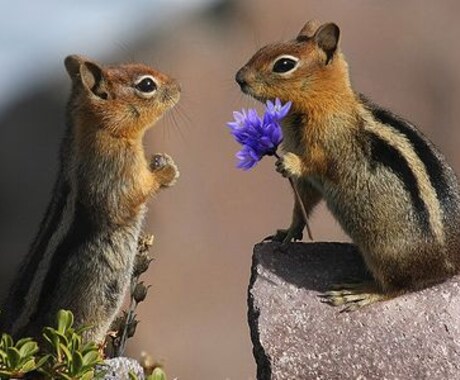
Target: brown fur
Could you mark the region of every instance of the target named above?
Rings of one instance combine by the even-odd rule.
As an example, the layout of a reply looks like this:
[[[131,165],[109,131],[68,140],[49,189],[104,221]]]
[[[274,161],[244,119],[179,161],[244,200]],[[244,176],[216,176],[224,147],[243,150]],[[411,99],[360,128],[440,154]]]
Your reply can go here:
[[[171,158],[164,154],[157,154],[148,160],[145,156],[142,140],[144,134],[165,112],[177,103],[181,90],[175,80],[145,65],[135,64],[115,66],[103,66],[79,56],[68,56],[64,62],[72,82],[72,93],[67,107],[68,129],[61,147],[61,165],[52,200],[37,237],[2,310],[2,328],[14,334],[39,336],[43,325],[52,325],[58,309],[69,309],[74,313],[76,326],[87,325],[93,326],[86,334],[87,339],[102,341],[121,304],[131,277],[136,249],[148,198],[158,192],[160,188],[173,185],[178,176],[177,168]],[[143,91],[135,86],[146,75],[156,83],[156,90]]]
[[[277,97],[283,102],[292,101],[292,108],[282,125],[284,134],[283,149],[286,153],[277,165],[277,170],[283,174],[297,180],[308,212],[323,198],[338,221],[358,246],[375,281],[373,285],[354,286],[343,291],[334,290],[327,294],[326,300],[333,304],[346,304],[351,309],[441,281],[460,270],[460,236],[457,230],[460,219],[460,197],[456,176],[443,157],[429,141],[409,123],[392,116],[390,121],[380,121],[377,117],[381,108],[366,103],[351,87],[347,64],[338,46],[339,30],[335,24],[321,24],[311,20],[302,29],[296,39],[262,47],[237,74],[237,79],[244,92],[263,102]],[[304,225],[299,208],[296,203],[290,228],[286,230],[279,230],[273,239],[288,242],[299,238]],[[274,70],[275,63],[285,55],[297,62],[294,68],[281,73]],[[442,195],[436,180],[431,179],[430,174],[444,177],[444,189],[449,195]],[[393,166],[400,161],[402,169]],[[425,165],[434,160],[435,164]]]
[[[91,61],[91,64],[101,70],[102,80],[98,90],[106,92],[108,99],[102,99],[92,95],[85,86],[80,85],[81,73],[73,74],[69,68],[69,73],[74,82],[74,90],[78,94],[72,98],[70,105],[75,129],[75,143],[77,160],[87,161],[86,167],[95,171],[89,175],[90,181],[87,186],[93,186],[95,180],[103,181],[105,177],[101,175],[98,163],[106,160],[112,165],[116,181],[106,184],[110,187],[117,183],[129,189],[113,193],[119,195],[113,204],[106,204],[106,211],[110,216],[113,212],[114,221],[121,223],[139,212],[139,207],[145,203],[148,197],[157,192],[161,186],[167,186],[175,179],[176,171],[171,172],[170,167],[166,167],[161,170],[152,170],[145,156],[142,141],[145,131],[151,126],[171,107],[177,102],[180,92],[177,82],[163,74],[145,65],[133,64],[102,68]],[[159,88],[156,95],[148,100],[138,96],[133,88],[136,79],[149,74],[156,79]],[[86,61],[80,57],[69,57],[66,61],[74,59],[84,65]],[[88,194],[92,193],[90,188]]]

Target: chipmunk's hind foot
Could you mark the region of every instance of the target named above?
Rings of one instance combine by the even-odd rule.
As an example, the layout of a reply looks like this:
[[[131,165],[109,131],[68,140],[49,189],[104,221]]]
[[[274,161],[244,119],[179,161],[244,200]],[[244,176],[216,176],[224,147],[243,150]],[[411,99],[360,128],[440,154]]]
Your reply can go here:
[[[280,242],[284,244],[290,243],[291,242],[300,241],[304,238],[303,237],[302,229],[296,229],[291,228],[287,229],[280,229],[273,235],[267,237],[262,241],[267,241]]]
[[[380,301],[386,300],[393,297],[382,293],[382,292],[374,281],[357,281],[346,283],[334,284],[329,291],[319,295],[321,302],[334,306],[344,306],[340,312],[350,312]]]

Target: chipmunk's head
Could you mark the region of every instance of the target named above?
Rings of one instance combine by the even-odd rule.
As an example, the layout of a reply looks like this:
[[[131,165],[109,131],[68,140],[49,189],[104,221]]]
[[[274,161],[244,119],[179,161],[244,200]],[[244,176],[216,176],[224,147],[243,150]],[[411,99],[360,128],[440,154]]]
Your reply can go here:
[[[65,66],[73,84],[70,110],[77,117],[84,117],[83,124],[101,128],[106,128],[115,135],[125,137],[136,137],[157,121],[163,114],[177,103],[180,97],[180,87],[177,81],[145,65],[139,64],[129,64],[117,66],[102,66],[81,56],[72,55],[65,58]]]
[[[235,78],[243,92],[261,101],[271,100],[278,97],[284,102],[292,101],[295,108],[297,100],[303,103],[313,94],[328,89],[330,83],[336,82],[338,77],[343,76],[348,77],[346,64],[339,51],[338,47],[340,32],[339,27],[333,23],[328,23],[321,25],[316,19],[306,23],[294,40],[265,46],[255,53],[248,63],[238,71]]]

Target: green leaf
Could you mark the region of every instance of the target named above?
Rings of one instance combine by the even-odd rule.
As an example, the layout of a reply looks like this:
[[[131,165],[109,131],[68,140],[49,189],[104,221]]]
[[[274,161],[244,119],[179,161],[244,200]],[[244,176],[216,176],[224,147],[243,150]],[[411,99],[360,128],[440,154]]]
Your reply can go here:
[[[1,347],[5,350],[9,347],[13,346],[13,340],[11,336],[7,334],[3,333],[5,334],[2,334],[1,341],[0,340]]]
[[[87,372],[79,378],[81,379],[79,380],[92,380],[94,377],[94,371],[89,371]]]
[[[72,357],[72,367],[71,365],[72,370],[72,372],[71,370],[72,375],[76,375],[80,374],[81,371],[83,366],[83,359],[81,354],[77,351],[74,351]]]
[[[18,340],[15,345],[16,348],[19,349],[25,344],[32,341],[32,339],[30,338],[23,338],[19,340]]]
[[[24,374],[32,371],[36,369],[36,366],[35,359],[31,358],[22,365],[20,369],[20,372],[24,373]]]
[[[58,379],[71,380],[75,380],[72,377],[64,373],[59,373],[58,377],[59,375]]]
[[[60,332],[56,330],[55,329],[52,333],[54,337],[57,337],[60,343],[66,346],[69,346],[69,340],[65,335]]]
[[[9,347],[7,350],[8,359],[7,360],[9,364],[10,369],[16,369],[18,366],[20,362],[21,357],[19,351],[14,347]]]
[[[54,347],[54,335],[53,335],[50,327],[45,327],[43,330],[42,335],[47,342],[53,347]]]
[[[39,368],[43,366],[48,360],[51,356],[51,355],[47,354],[49,355],[46,355],[40,358],[36,364],[36,368]]]
[[[18,347],[19,343],[15,346],[19,348],[20,357],[24,359],[33,355],[38,352],[39,349],[37,343],[32,341],[26,341],[28,342],[23,342],[20,346],[20,348]]]
[[[73,351],[74,350],[79,350],[79,347],[80,349],[82,343],[82,339],[81,336],[80,336],[75,333],[73,333],[70,340],[71,341],[70,345]]]
[[[0,363],[5,362],[7,358],[7,354],[4,350],[0,349]]]
[[[71,363],[73,357],[71,352],[66,346],[61,343],[60,345],[59,343],[59,349],[64,353],[66,361],[69,363]]]
[[[92,342],[87,342],[82,346],[80,350],[83,355],[84,355],[88,352],[93,351],[98,351],[98,346],[96,343]]]
[[[136,374],[131,371],[130,370],[128,374],[129,376],[129,380],[138,380],[138,378]]]
[[[83,358],[82,362],[84,366],[92,365],[96,365],[97,363],[101,361],[101,359],[100,354],[96,351],[89,351],[91,352],[87,352],[83,357]]]
[[[60,341],[61,342],[67,346],[68,345],[68,341],[66,337],[53,328],[49,327],[45,327],[43,330],[43,337],[47,340],[58,355],[60,355],[59,348]]]
[[[167,380],[166,375],[162,368],[158,367],[156,368],[155,368],[151,375],[148,378],[148,380]]]
[[[57,316],[57,329],[60,333],[64,333],[73,325],[74,319],[72,312],[71,312],[67,310],[59,310]]]

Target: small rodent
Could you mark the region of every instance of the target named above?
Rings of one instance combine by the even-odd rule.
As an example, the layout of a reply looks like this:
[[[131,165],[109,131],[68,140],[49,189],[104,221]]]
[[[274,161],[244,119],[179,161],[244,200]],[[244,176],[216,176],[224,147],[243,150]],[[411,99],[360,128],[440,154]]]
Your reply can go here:
[[[374,302],[387,299],[440,282],[460,271],[460,201],[458,181],[454,172],[438,149],[411,123],[371,102],[351,87],[347,62],[338,47],[340,31],[335,23],[322,24],[314,20],[306,23],[295,39],[262,47],[237,74],[236,79],[243,92],[261,101],[278,98],[284,102],[292,101],[291,111],[282,125],[284,136],[283,147],[285,154],[277,163],[277,171],[296,180],[309,214],[321,198],[325,200],[329,209],[359,249],[373,280],[335,286],[323,295],[326,302],[335,305],[345,305],[344,310],[353,310]],[[291,226],[286,230],[279,230],[272,240],[287,242],[301,239],[304,223],[299,207],[295,204]]]
[[[156,154],[148,161],[145,156],[142,140],[145,131],[177,103],[180,97],[180,87],[177,81],[150,67],[140,64],[128,64],[116,66],[102,66],[81,56],[72,55],[65,58],[65,67],[72,81],[72,91],[67,107],[67,127],[60,151],[60,167],[51,200],[37,235],[1,310],[1,330],[19,336],[39,336],[43,325],[54,325],[58,309],[67,309],[73,311],[76,326],[87,325],[93,327],[85,333],[85,339],[101,343],[120,307],[131,277],[138,239],[146,210],[146,201],[162,188],[172,186],[180,174],[172,159],[167,154]]]

